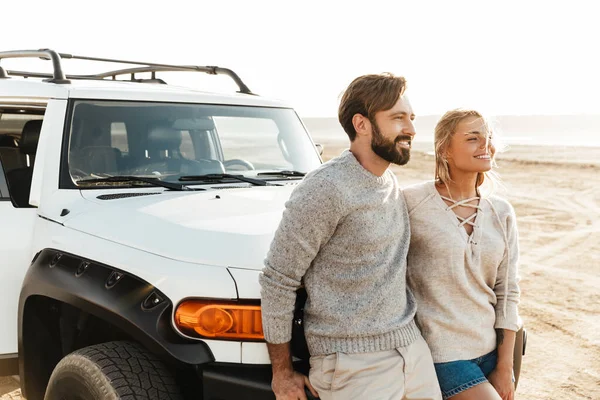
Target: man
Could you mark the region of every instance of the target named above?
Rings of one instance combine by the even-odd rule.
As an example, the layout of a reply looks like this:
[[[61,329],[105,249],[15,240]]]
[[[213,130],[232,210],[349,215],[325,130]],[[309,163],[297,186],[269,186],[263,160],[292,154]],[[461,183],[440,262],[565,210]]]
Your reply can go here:
[[[352,82],[343,95],[339,109],[339,119],[351,142],[350,149],[308,174],[289,199],[260,276],[263,326],[273,370],[272,388],[278,400],[306,399],[304,386],[324,400],[335,399],[441,399],[440,393],[430,352],[414,321],[416,307],[413,295],[406,287],[406,258],[410,239],[409,220],[404,199],[394,175],[388,168],[391,164],[404,165],[409,161],[411,144],[415,133],[413,124],[414,114],[405,92],[405,79],[390,74],[361,76]],[[291,364],[290,343],[296,290],[303,282],[308,295],[305,310],[305,334],[311,357],[309,378],[294,371]]]

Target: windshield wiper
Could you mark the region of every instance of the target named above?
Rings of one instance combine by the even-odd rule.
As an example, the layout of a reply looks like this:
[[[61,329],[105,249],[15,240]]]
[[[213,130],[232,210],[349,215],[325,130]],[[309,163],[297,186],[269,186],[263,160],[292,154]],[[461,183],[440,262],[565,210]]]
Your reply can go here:
[[[302,177],[306,175],[306,173],[290,170],[281,170],[279,171],[271,171],[258,173],[257,176],[270,175],[280,176],[291,177]]]
[[[217,174],[193,175],[179,177],[179,181],[208,181],[213,180],[220,181],[224,179],[233,179],[259,186],[278,186],[280,185],[270,183],[266,181],[258,179],[249,178],[242,175],[224,174]]]
[[[168,188],[168,189],[181,191],[192,190],[192,189],[182,184],[171,182],[162,181],[157,178],[142,177],[134,176],[128,176],[122,175],[120,176],[112,176],[99,178],[95,178],[83,179],[76,181],[77,184],[84,183],[88,183],[131,182],[141,182],[149,184],[154,186]]]

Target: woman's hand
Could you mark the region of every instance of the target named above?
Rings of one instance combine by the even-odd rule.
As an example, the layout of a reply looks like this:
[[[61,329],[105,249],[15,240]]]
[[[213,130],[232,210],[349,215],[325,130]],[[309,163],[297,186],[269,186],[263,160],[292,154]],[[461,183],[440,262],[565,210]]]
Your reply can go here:
[[[504,367],[498,364],[497,366],[488,377],[489,382],[491,383],[498,393],[503,400],[514,400],[514,396],[515,388],[513,380],[513,374],[512,367]]]

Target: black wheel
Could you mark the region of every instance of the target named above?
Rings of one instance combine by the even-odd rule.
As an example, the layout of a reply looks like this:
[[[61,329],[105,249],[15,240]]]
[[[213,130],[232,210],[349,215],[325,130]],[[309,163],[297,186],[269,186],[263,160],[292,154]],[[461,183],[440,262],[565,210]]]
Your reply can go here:
[[[182,399],[181,392],[174,379],[165,366],[159,359],[139,345],[131,342],[109,342],[80,349],[66,356],[58,363],[51,375],[44,400],[81,400],[154,399],[178,400]]]

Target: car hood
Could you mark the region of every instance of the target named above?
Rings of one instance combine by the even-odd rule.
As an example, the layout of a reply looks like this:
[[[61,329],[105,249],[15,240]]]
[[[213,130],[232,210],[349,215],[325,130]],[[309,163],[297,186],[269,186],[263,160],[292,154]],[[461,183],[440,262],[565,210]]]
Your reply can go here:
[[[230,188],[226,190],[211,190],[204,192],[177,192],[165,191],[142,195],[137,192],[135,197],[122,197],[124,193],[112,191],[107,197],[95,191],[82,191],[86,208],[63,222],[66,227],[164,257],[186,262],[238,268],[261,269],[272,239],[281,218],[285,203],[294,187],[289,186],[267,187]]]

